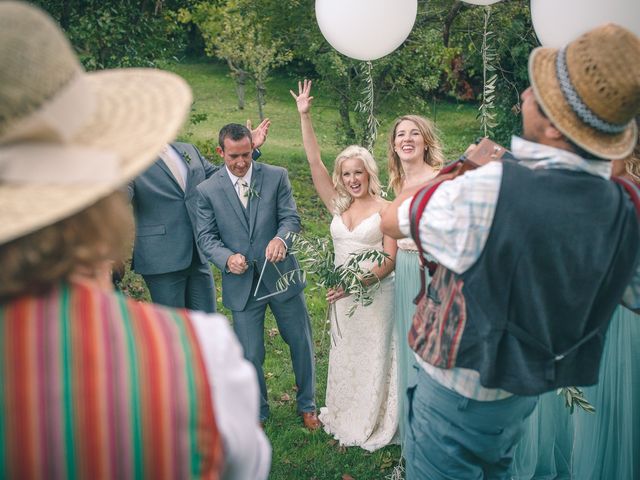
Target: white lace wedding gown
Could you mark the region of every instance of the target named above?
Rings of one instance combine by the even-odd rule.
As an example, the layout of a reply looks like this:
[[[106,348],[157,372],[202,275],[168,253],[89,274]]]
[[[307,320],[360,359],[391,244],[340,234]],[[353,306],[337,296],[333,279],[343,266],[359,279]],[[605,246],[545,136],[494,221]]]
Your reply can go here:
[[[359,305],[351,317],[346,314],[354,302],[350,296],[336,302],[337,326],[335,320],[331,322],[331,336],[335,341],[330,348],[325,408],[320,409],[320,418],[327,433],[331,434],[344,446],[358,446],[371,452],[391,443],[397,443],[398,413],[396,343],[393,318],[393,273],[381,281],[380,289],[375,292],[373,303],[366,307]],[[343,264],[350,253],[373,249],[382,250],[382,234],[380,230],[380,215],[376,213],[363,221],[350,232],[339,215],[335,215],[330,228],[334,244],[336,265]]]

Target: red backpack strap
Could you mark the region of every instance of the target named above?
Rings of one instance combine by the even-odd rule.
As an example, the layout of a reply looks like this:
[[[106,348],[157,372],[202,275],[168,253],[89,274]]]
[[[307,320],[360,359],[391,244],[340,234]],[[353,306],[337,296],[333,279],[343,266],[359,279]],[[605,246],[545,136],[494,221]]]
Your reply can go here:
[[[443,179],[434,184],[431,183],[420,189],[414,196],[411,202],[409,213],[410,227],[411,236],[417,247],[419,254],[421,285],[420,291],[413,301],[416,305],[425,293],[426,289],[425,267],[429,268],[429,262],[426,261],[420,239],[419,230],[419,223],[426,206],[434,193],[438,188],[447,179]]]
[[[610,179],[622,186],[630,197],[636,209],[636,213],[640,216],[640,190],[636,184],[630,180],[626,178],[614,176]]]

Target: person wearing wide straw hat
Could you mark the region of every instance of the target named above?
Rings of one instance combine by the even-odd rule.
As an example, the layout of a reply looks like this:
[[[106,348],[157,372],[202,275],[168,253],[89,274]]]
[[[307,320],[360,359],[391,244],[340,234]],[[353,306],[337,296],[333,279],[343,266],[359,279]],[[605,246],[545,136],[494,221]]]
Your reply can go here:
[[[0,170],[0,398],[0,478],[267,478],[270,461],[270,446],[258,426],[258,391],[255,370],[242,357],[241,349],[224,317],[134,302],[100,285],[104,263],[118,258],[131,239],[132,218],[121,187],[153,162],[161,148],[176,135],[190,107],[190,88],[176,75],[156,70],[131,69],[85,73],[59,27],[40,10],[23,3],[8,1],[0,4]]]
[[[622,184],[610,181],[611,161],[628,156],[636,144],[637,127],[634,117],[640,111],[640,39],[622,27],[610,24],[591,30],[561,49],[537,48],[530,56],[529,75],[532,86],[522,93],[523,138],[513,137],[511,150],[518,161],[493,162],[449,181],[435,182],[397,198],[383,216],[383,231],[399,239],[411,234],[418,245],[440,263],[407,337],[419,363],[417,384],[409,388],[410,436],[406,450],[408,479],[510,478],[515,443],[521,438],[525,419],[533,412],[539,394],[565,386],[596,384],[605,335],[614,309],[622,301],[634,310],[640,308],[640,202],[637,189],[629,181]]]

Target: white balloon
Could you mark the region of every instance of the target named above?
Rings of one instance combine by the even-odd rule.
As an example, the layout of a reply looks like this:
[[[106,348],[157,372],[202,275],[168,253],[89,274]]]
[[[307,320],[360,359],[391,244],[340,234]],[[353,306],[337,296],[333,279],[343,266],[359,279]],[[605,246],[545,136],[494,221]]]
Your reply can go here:
[[[324,37],[335,49],[347,56],[360,60],[373,60],[384,56],[392,52],[402,44],[412,30],[417,12],[417,0],[316,0],[315,6],[317,22]]]
[[[466,3],[478,5],[482,5],[484,6],[493,4],[498,2],[502,0],[461,0]]]
[[[531,13],[533,26],[540,42],[543,46],[558,48],[563,46],[580,35],[591,29],[608,22],[616,23],[627,28],[636,34],[640,36],[640,2],[636,0],[531,0]]]

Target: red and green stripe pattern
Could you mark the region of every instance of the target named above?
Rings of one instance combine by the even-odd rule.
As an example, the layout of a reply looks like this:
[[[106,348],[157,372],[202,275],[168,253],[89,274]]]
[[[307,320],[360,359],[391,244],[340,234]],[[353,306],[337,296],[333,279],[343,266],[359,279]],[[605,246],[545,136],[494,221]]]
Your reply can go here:
[[[199,347],[187,312],[137,302],[81,284],[61,286],[42,297],[24,296],[0,307],[0,478],[38,479],[217,479],[222,469],[222,443],[216,426],[210,388]]]

